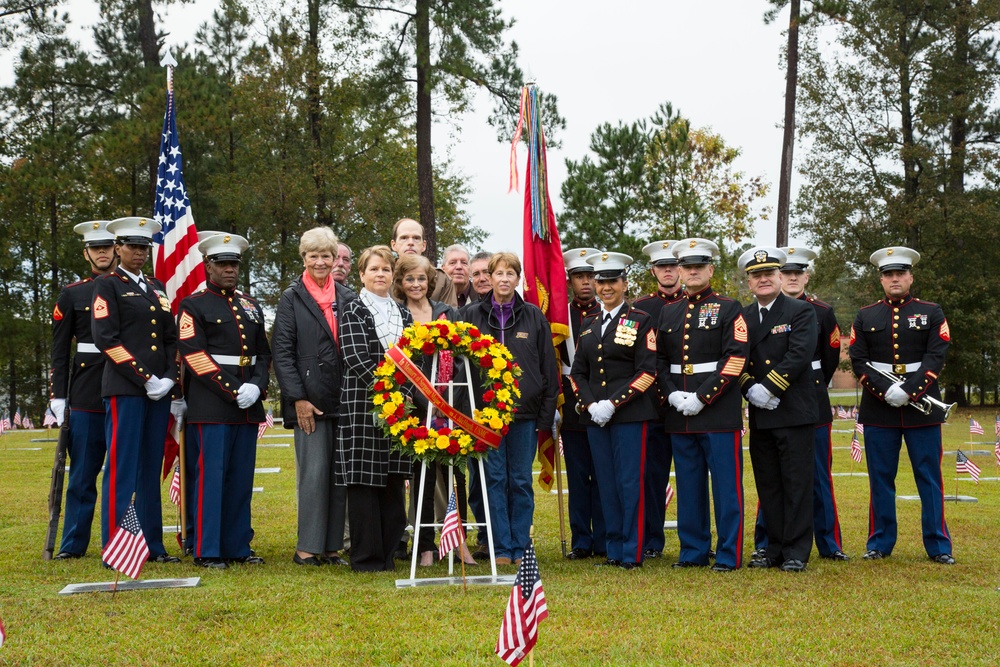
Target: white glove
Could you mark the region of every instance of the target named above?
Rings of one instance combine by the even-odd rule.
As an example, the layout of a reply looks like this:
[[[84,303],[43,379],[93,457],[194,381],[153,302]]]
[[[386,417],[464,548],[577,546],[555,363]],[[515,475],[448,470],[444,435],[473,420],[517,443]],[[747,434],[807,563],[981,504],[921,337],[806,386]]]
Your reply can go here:
[[[253,405],[259,398],[261,393],[259,387],[251,383],[244,383],[238,390],[236,394],[236,401],[238,406],[242,409],[246,409]]]
[[[49,407],[55,418],[58,426],[62,426],[65,417],[66,399],[53,398],[50,401]]]
[[[561,415],[559,411],[557,410],[554,415],[552,427],[552,431],[553,437],[555,437],[561,425],[563,420]]]
[[[168,394],[174,385],[174,381],[170,379],[161,379],[156,376],[152,376],[144,385],[147,392],[147,396],[152,400],[157,401],[161,399]]]
[[[769,410],[773,410],[777,408],[780,403],[780,399],[776,397],[772,397],[764,406],[763,409]]]
[[[183,398],[179,399],[171,400],[170,414],[173,415],[178,429],[183,428],[185,415],[186,415],[187,408],[186,401]]]
[[[762,409],[774,409],[767,407],[768,402],[776,397],[766,388],[759,383],[753,385],[748,391],[747,396],[748,400],[756,407]]]
[[[678,390],[670,393],[668,397],[668,403],[677,410],[681,411],[681,405],[687,397],[691,395],[691,393]]]
[[[606,425],[612,418],[615,412],[615,405],[609,400],[606,399],[598,402],[599,417],[601,418],[600,426]]]
[[[679,409],[685,416],[690,417],[699,414],[705,406],[705,405],[696,394],[692,393],[685,398],[683,400]]]
[[[909,395],[901,388],[902,382],[897,382],[889,387],[885,394],[885,402],[891,406],[897,408],[902,407],[910,401]]]

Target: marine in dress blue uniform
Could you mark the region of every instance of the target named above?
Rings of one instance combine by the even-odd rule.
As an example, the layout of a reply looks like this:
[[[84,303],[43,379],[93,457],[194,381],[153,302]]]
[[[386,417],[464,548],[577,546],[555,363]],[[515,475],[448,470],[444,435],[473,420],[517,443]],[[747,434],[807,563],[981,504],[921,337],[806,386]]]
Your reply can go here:
[[[945,418],[943,411],[935,407],[926,415],[909,404],[918,403],[925,397],[941,400],[937,379],[943,367],[950,340],[950,329],[941,307],[937,304],[913,298],[910,292],[913,280],[912,267],[921,257],[916,251],[905,247],[888,247],[872,253],[870,260],[879,269],[885,298],[860,310],[853,322],[850,338],[850,355],[853,369],[864,388],[858,421],[865,426],[865,446],[870,488],[869,535],[864,559],[877,560],[891,555],[897,538],[895,484],[901,443],[905,440],[921,502],[923,544],[928,556],[938,564],[954,564],[951,539],[944,515],[941,425]],[[903,381],[893,382],[869,368],[868,363],[899,376]]]
[[[768,542],[765,555],[750,562],[751,567],[779,567],[786,572],[802,572],[806,567],[812,547],[812,514],[814,444],[814,426],[818,418],[816,389],[811,364],[818,334],[815,309],[806,302],[782,295],[779,269],[786,261],[785,253],[777,248],[759,247],[746,251],[739,259],[739,268],[747,272],[749,286],[756,299],[743,309],[749,332],[749,362],[740,379],[741,391],[749,403],[750,452],[761,511],[767,526]]]
[[[62,541],[56,560],[83,557],[89,545],[97,495],[96,481],[106,456],[105,413],[100,389],[105,358],[94,344],[91,329],[91,309],[96,279],[115,268],[115,236],[105,230],[109,221],[99,220],[80,223],[73,230],[83,237],[84,255],[91,267],[92,275],[63,287],[53,311],[52,326],[53,339],[50,378],[50,409],[61,427],[64,420],[67,401],[70,407],[70,472],[66,495]],[[76,343],[75,355],[71,352],[74,339]]]
[[[606,252],[589,256],[586,261],[594,265],[598,296],[602,302],[601,316],[585,319],[580,335],[571,375],[578,410],[588,423],[587,433],[597,477],[606,528],[607,560],[601,564],[631,569],[642,566],[643,528],[643,486],[646,444],[649,424],[658,418],[655,396],[656,352],[655,332],[649,315],[631,307],[624,300],[627,283],[624,270],[633,262],[628,255]]]
[[[664,423],[671,439],[676,471],[679,557],[674,566],[680,568],[708,566],[712,546],[709,495],[709,472],[718,534],[714,571],[727,572],[741,567],[743,544],[743,473],[741,397],[736,382],[746,363],[748,332],[739,302],[714,292],[709,284],[714,271],[713,261],[719,254],[718,245],[705,239],[693,238],[676,242],[671,251],[677,257],[685,287],[684,299],[662,308],[657,325],[657,380],[660,394],[669,402]]]
[[[672,458],[671,440],[663,425],[668,407],[665,397],[659,396],[660,413],[658,423],[650,428],[647,452],[644,485],[644,497],[645,503],[644,558],[657,558],[661,556],[665,543],[666,490],[669,483]],[[665,306],[678,301],[684,296],[679,276],[678,261],[671,252],[676,240],[661,240],[649,243],[641,250],[649,259],[651,273],[657,281],[658,288],[655,293],[636,299],[632,306],[649,314],[654,325],[658,322],[660,312]]]
[[[250,545],[254,532],[251,525],[251,505],[258,425],[266,419],[262,399],[266,394],[271,356],[261,308],[253,298],[236,289],[241,256],[248,246],[246,239],[232,234],[217,234],[200,241],[199,248],[205,258],[207,287],[181,301],[178,313],[178,351],[184,367],[184,393],[187,399],[187,437],[194,460],[192,482],[194,501],[194,564],[224,570],[228,561],[262,564],[264,559],[252,553]]]
[[[570,374],[583,321],[598,314],[600,310],[600,304],[594,295],[594,266],[586,261],[586,257],[602,251],[591,248],[575,248],[563,253],[564,263],[573,295],[569,309],[570,337],[561,344],[560,357],[564,360],[562,368],[562,388],[564,399],[561,434],[566,464],[566,473],[569,496],[569,518],[571,533],[571,551],[565,556],[572,560],[587,558],[594,554],[606,557],[606,532],[597,479],[587,435],[587,424],[575,410],[576,400],[570,380]]]
[[[176,325],[163,284],[154,278],[142,275],[142,268],[149,254],[153,234],[160,230],[160,224],[149,218],[129,217],[116,220],[107,226],[108,231],[116,235],[116,249],[121,262],[115,271],[97,280],[92,308],[92,331],[95,345],[106,357],[101,392],[105,402],[108,451],[102,484],[102,541],[105,546],[117,528],[134,494],[136,512],[150,552],[150,560],[158,562],[179,562],[178,558],[168,555],[162,541],[162,518],[159,486],[165,436],[171,408],[171,391],[177,391]]]
[[[819,256],[814,250],[801,247],[781,248],[786,255],[786,263],[780,268],[783,293],[787,296],[808,302],[814,307],[819,329],[818,338],[812,361],[812,370],[817,392],[819,418],[815,426],[814,437],[815,450],[813,500],[813,532],[819,555],[824,558],[845,562],[850,558],[843,550],[842,536],[831,471],[832,455],[832,415],[828,387],[839,364],[841,346],[839,326],[832,306],[806,293],[805,289],[809,281],[809,264]],[[758,518],[755,534],[755,556],[764,556],[767,542],[765,525],[758,506]]]

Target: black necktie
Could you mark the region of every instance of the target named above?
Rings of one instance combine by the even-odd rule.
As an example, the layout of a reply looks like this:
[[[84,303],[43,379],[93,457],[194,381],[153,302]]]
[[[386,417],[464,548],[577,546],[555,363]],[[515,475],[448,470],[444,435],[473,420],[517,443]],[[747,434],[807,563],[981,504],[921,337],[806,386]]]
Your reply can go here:
[[[602,320],[602,336],[606,331],[608,324],[612,318],[610,313],[604,312]]]
[[[768,307],[762,307],[764,308],[760,308],[760,321],[763,322],[766,316],[768,311]]]
[[[138,283],[143,292],[146,292],[147,290],[146,282],[143,279],[141,275],[140,275],[138,279]]]

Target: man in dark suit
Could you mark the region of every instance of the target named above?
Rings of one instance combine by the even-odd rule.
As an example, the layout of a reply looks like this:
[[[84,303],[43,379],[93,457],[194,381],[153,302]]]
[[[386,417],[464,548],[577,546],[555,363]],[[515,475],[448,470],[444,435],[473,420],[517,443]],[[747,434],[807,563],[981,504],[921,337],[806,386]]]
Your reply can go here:
[[[88,548],[97,495],[96,482],[106,456],[105,413],[100,390],[105,359],[93,342],[91,327],[91,310],[96,279],[114,270],[116,259],[114,251],[115,237],[106,230],[108,220],[79,223],[73,230],[83,237],[84,255],[91,267],[91,276],[63,287],[53,311],[52,327],[53,339],[50,378],[50,408],[59,426],[63,423],[68,399],[71,408],[69,456],[71,465],[66,497],[62,541],[56,560],[72,559],[82,557]],[[76,344],[75,357],[71,352],[74,339]]]
[[[739,302],[713,292],[710,282],[714,272],[713,260],[720,255],[717,244],[706,239],[692,238],[675,243],[671,252],[677,257],[685,289],[685,298],[662,309],[657,327],[657,379],[660,395],[666,397],[670,406],[665,417],[666,431],[670,434],[676,471],[679,553],[675,568],[708,567],[712,544],[709,487],[710,478],[718,540],[713,572],[729,572],[741,568],[743,544],[743,471],[741,398],[736,383],[746,363],[748,330]]]
[[[563,252],[564,264],[572,294],[569,311],[570,337],[559,346],[562,363],[562,387],[564,399],[561,434],[565,454],[571,540],[571,551],[565,556],[572,560],[588,558],[592,555],[606,556],[606,543],[605,526],[596,474],[588,440],[586,421],[575,411],[576,401],[570,380],[570,374],[583,321],[600,313],[601,306],[595,295],[594,266],[586,261],[587,257],[601,252],[592,248],[576,248]]]
[[[812,547],[812,506],[814,455],[813,436],[817,415],[817,400],[811,366],[817,338],[817,324],[814,309],[806,302],[784,296],[780,290],[781,282],[779,268],[786,263],[786,253],[775,248],[760,247],[746,251],[739,259],[739,268],[747,272],[749,286],[756,299],[743,310],[749,329],[749,364],[740,378],[741,391],[750,404],[750,452],[761,509],[767,527],[768,543],[766,554],[750,563],[751,567],[780,567],[783,571],[798,572],[805,570]]]
[[[102,485],[102,543],[105,547],[117,529],[134,495],[136,512],[150,552],[150,560],[157,562],[179,562],[178,558],[168,555],[162,543],[162,516],[159,485],[167,423],[172,407],[170,397],[177,381],[176,348],[177,330],[165,289],[161,282],[141,272],[148,258],[153,235],[160,230],[160,224],[148,218],[128,217],[113,221],[106,228],[116,236],[116,251],[120,259],[119,268],[97,280],[92,311],[92,329],[94,344],[107,357],[102,377],[102,390],[106,411],[106,433],[108,452]]]
[[[661,558],[665,542],[664,526],[666,505],[666,490],[669,483],[672,458],[671,440],[663,425],[667,408],[665,397],[660,396],[660,421],[650,429],[644,484],[644,518],[645,522],[644,541],[644,558]],[[649,314],[654,325],[658,322],[660,313],[664,306],[678,302],[683,296],[677,259],[671,252],[676,240],[660,240],[648,244],[641,250],[649,259],[651,273],[657,281],[657,291],[634,301],[633,306]]]
[[[871,500],[866,560],[878,560],[891,555],[897,536],[895,482],[901,444],[905,440],[921,502],[923,544],[930,559],[938,564],[954,565],[951,539],[944,516],[941,423],[946,419],[941,409],[935,407],[925,413],[909,404],[919,404],[925,396],[941,400],[937,379],[943,367],[950,340],[950,329],[939,304],[913,298],[910,291],[913,281],[912,267],[921,257],[916,251],[905,247],[890,247],[874,252],[869,259],[879,270],[885,298],[860,310],[851,326],[850,353],[853,368],[865,390],[862,395],[859,420],[864,425]],[[891,381],[871,368],[869,363],[877,369],[895,374],[900,380]]]
[[[184,299],[179,307],[178,350],[186,368],[184,393],[189,400],[187,439],[192,458],[195,516],[194,545],[195,565],[225,570],[228,562],[263,563],[263,559],[252,553],[251,501],[256,450],[257,426],[265,417],[261,398],[266,393],[271,354],[266,335],[263,312],[254,299],[236,289],[242,252],[249,246],[246,240],[236,235],[219,233],[199,242],[208,278],[206,288]]]

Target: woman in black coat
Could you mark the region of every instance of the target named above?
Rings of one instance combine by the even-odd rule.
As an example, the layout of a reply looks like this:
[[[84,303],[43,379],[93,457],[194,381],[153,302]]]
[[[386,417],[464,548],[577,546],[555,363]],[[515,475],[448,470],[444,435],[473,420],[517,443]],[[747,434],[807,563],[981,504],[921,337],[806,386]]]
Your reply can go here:
[[[410,312],[389,297],[395,259],[387,246],[375,246],[362,252],[358,263],[363,289],[344,310],[341,345],[343,353],[342,416],[339,451],[342,463],[337,482],[347,486],[352,550],[351,568],[358,571],[392,571],[394,552],[406,528],[405,483],[411,471],[411,459],[392,448],[390,440],[375,422],[371,395],[375,370],[389,347],[396,344],[404,328],[413,322]]]
[[[293,561],[298,565],[346,564],[338,552],[342,549],[346,514],[346,488],[335,486],[336,449],[342,363],[339,347],[338,321],[342,319],[345,306],[354,296],[351,291],[337,284],[330,276],[338,250],[338,239],[328,227],[318,227],[303,233],[298,247],[306,268],[303,275],[286,289],[280,298],[272,333],[273,365],[281,392],[283,424],[287,428],[294,428],[298,514],[297,546]]]

